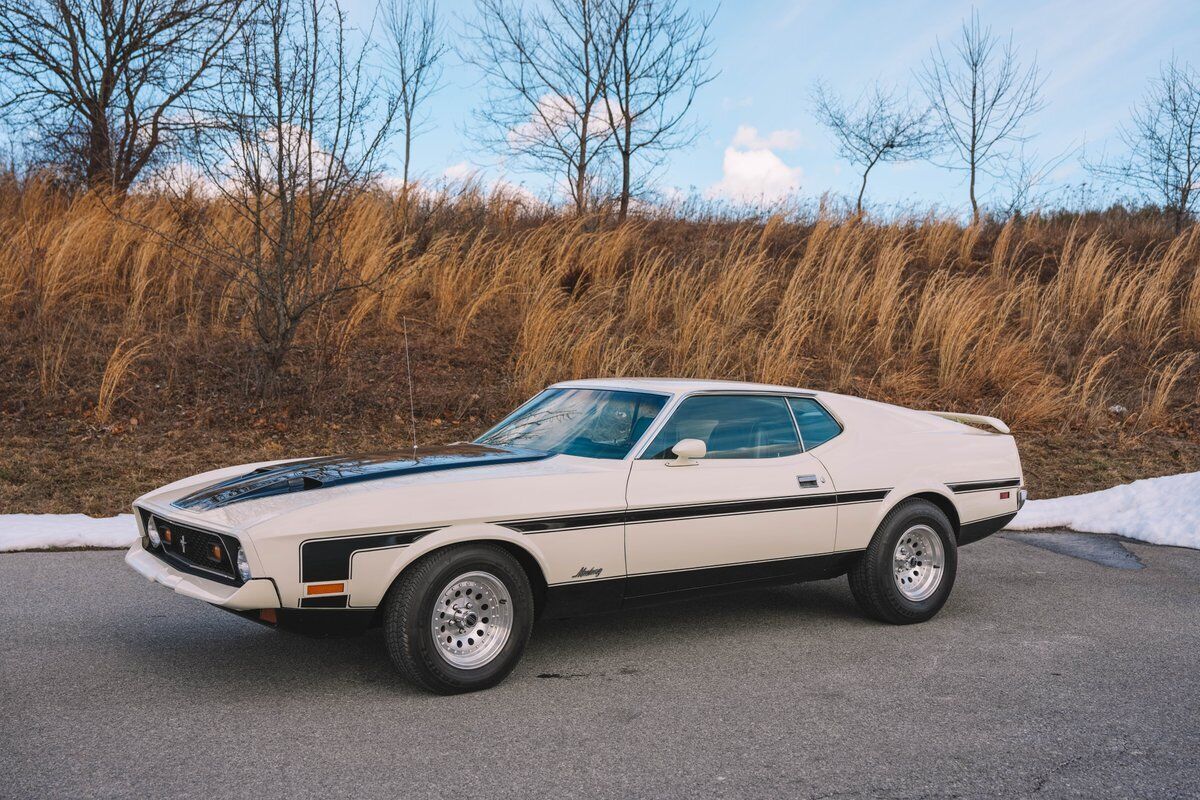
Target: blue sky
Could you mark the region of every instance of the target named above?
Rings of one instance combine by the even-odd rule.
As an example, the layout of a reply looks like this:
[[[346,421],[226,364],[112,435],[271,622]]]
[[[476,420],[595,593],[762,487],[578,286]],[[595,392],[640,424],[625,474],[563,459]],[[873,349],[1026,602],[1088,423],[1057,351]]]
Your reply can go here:
[[[1050,2],[926,0],[875,2],[823,0],[727,0],[717,11],[712,33],[719,76],[696,99],[695,114],[705,131],[692,147],[673,156],[658,176],[661,189],[713,196],[743,193],[762,185],[769,195],[795,186],[803,196],[816,197],[827,191],[852,195],[858,187],[854,169],[839,161],[832,140],[812,117],[810,97],[812,82],[821,77],[840,94],[853,96],[877,79],[917,89],[912,77],[939,37],[948,43],[974,6],[996,33],[1012,33],[1023,63],[1035,59],[1046,75],[1044,108],[1027,126],[1034,137],[1025,150],[1046,159],[1079,149],[1093,157],[1120,147],[1113,136],[1163,60],[1194,53],[1200,28],[1200,3],[1160,0],[1054,0]],[[549,184],[540,176],[506,172],[474,142],[470,118],[484,91],[474,70],[452,55],[446,65],[444,89],[429,102],[426,130],[415,143],[413,168],[417,174],[432,179],[478,169],[490,179],[503,178],[542,193]],[[877,204],[962,209],[967,199],[963,175],[925,163],[880,166],[872,175],[868,198]],[[442,0],[450,41],[460,44],[463,21],[474,13],[470,0]],[[1075,152],[1052,175],[1057,184],[1076,184],[1088,178]],[[355,23],[367,23],[375,6],[373,0],[351,0],[350,11]],[[710,13],[717,5],[709,0],[694,0],[695,9]]]

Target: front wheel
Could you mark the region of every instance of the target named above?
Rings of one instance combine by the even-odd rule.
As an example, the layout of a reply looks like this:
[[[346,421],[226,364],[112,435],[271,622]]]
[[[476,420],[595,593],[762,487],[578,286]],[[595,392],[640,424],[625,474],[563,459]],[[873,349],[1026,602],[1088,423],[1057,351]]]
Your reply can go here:
[[[957,552],[951,525],[944,512],[928,501],[915,499],[903,502],[890,511],[878,528],[867,549],[849,572],[849,582],[852,593],[865,612],[879,620],[895,624],[908,624],[926,621],[934,616],[947,600],[956,576]]]
[[[533,599],[529,581],[519,563],[506,550],[487,543],[452,547],[432,553],[405,570],[385,601],[384,618],[385,639],[389,653],[398,670],[416,685],[441,694],[465,693],[490,687],[502,681],[519,661],[529,636],[533,620]]]

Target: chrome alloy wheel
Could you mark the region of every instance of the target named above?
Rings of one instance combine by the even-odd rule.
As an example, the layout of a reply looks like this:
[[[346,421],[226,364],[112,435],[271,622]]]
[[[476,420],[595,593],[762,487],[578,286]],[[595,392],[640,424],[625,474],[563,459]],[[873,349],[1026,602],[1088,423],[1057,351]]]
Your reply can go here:
[[[432,613],[432,634],[442,658],[452,666],[463,669],[474,669],[486,665],[498,655],[508,640],[513,624],[512,600],[509,591],[501,580],[488,572],[474,571],[456,577],[440,591]]]
[[[937,589],[941,582],[945,561],[943,544],[937,532],[927,525],[920,524],[912,526],[900,536],[893,553],[894,579],[901,594],[910,601],[922,601],[931,596]]]

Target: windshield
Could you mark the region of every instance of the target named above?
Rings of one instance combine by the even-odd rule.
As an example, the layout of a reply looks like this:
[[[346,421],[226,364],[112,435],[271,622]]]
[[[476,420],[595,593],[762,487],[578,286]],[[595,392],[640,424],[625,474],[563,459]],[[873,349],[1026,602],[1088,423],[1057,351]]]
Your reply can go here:
[[[547,389],[523,405],[492,429],[476,440],[478,444],[512,446],[591,458],[622,459],[648,428],[668,399],[664,396],[637,392],[571,388]]]

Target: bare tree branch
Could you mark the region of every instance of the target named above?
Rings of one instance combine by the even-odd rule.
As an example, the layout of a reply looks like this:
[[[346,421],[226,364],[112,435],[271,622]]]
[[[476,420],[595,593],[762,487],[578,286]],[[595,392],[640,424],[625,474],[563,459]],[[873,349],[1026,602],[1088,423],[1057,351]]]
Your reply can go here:
[[[688,146],[696,140],[700,128],[686,121],[698,90],[717,76],[709,67],[712,54],[710,31],[713,16],[704,17],[681,7],[677,0],[609,0],[612,8],[605,16],[608,27],[596,43],[598,61],[607,55],[602,49],[611,50],[613,62],[607,90],[606,115],[621,166],[619,220],[625,220],[635,188],[632,168],[634,159],[640,157],[652,168],[668,153]]]
[[[354,203],[378,176],[378,164],[400,101],[382,97],[365,67],[367,48],[351,52],[346,43],[346,16],[335,0],[265,0],[237,39],[221,81],[194,97],[187,107],[192,124],[188,154],[204,173],[203,185],[233,214],[230,223],[199,226],[199,246],[207,263],[221,265],[228,279],[237,286],[261,345],[263,387],[268,387],[282,365],[306,316],[341,295],[370,286],[386,274],[363,275],[342,251]],[[180,213],[191,213],[195,206],[185,192],[179,205]]]
[[[852,103],[844,101],[820,82],[813,89],[816,117],[837,139],[839,155],[861,169],[861,179],[856,204],[856,214],[863,214],[863,200],[870,171],[879,163],[907,161],[928,158],[943,144],[932,107],[915,107],[907,97],[878,83]]]
[[[420,122],[417,118],[418,110],[426,99],[439,89],[442,75],[442,60],[450,48],[445,44],[439,20],[436,0],[387,0],[384,10],[384,27],[388,37],[388,55],[399,101],[399,114],[403,127],[403,189],[408,190],[412,141],[417,133]]]
[[[938,42],[918,77],[940,121],[945,140],[958,158],[956,167],[969,173],[969,194],[974,222],[981,218],[976,186],[979,173],[992,174],[989,170],[1009,155],[1004,145],[1027,140],[1022,128],[1028,118],[1042,108],[1041,90],[1044,80],[1035,62],[1027,69],[1022,69],[1011,37],[1002,41],[980,23],[978,13],[973,11],[969,21],[964,21],[959,39],[949,52]]]
[[[202,88],[224,50],[239,32],[256,0],[0,0],[0,102],[1,106],[42,137],[53,159],[88,186],[105,185],[124,192],[154,158],[162,145],[178,131],[172,115],[182,98]]]
[[[1117,160],[1103,160],[1087,165],[1095,174],[1128,187],[1154,202],[1160,203],[1172,215],[1176,232],[1194,215],[1200,190],[1200,75],[1188,64],[1173,59],[1161,66],[1159,76],[1152,80],[1142,100],[1132,111],[1131,120],[1121,127],[1119,137],[1129,153]]]
[[[606,16],[611,7],[607,0],[548,0],[544,6],[531,7],[513,0],[477,0],[478,20],[472,32],[473,48],[463,56],[478,68],[485,78],[489,95],[476,113],[486,145],[500,154],[512,156],[520,164],[535,171],[556,173],[565,184],[577,214],[583,215],[591,207],[604,152],[612,144],[612,133],[603,115],[604,96],[612,64],[612,49],[603,45],[603,32],[610,26]]]

